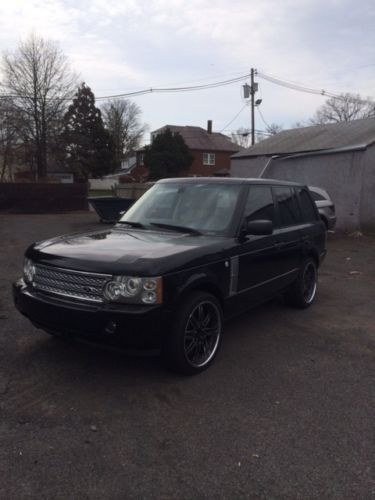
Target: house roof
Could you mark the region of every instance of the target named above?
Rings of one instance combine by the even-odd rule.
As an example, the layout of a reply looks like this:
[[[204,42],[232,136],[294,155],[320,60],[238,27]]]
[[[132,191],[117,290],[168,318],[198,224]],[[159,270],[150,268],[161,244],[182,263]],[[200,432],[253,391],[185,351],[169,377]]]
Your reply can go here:
[[[201,127],[191,126],[185,126],[167,125],[152,132],[152,134],[157,134],[162,132],[169,128],[172,132],[179,133],[183,138],[188,147],[192,150],[217,151],[232,152],[234,153],[242,150],[243,148],[229,139],[226,135],[215,132],[210,133]]]
[[[368,118],[347,122],[343,122],[332,124],[325,124],[288,130],[283,131],[265,140],[258,143],[251,147],[241,151],[233,156],[235,158],[244,157],[285,154],[299,153],[340,149],[352,150],[360,147],[364,148],[375,142],[375,118]]]

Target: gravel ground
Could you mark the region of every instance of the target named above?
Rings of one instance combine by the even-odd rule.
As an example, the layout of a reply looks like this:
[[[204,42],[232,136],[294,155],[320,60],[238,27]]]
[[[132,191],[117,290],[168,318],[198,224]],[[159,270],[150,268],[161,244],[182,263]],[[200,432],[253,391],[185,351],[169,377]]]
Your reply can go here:
[[[0,497],[6,499],[118,499],[126,498],[199,499],[203,498],[300,499],[375,499],[375,237],[330,236],[327,259],[321,270],[318,298],[314,306],[306,311],[294,311],[275,300],[228,323],[222,349],[215,363],[207,372],[192,378],[182,378],[165,371],[157,358],[131,356],[78,343],[66,343],[52,338],[35,328],[13,308],[10,285],[20,275],[24,250],[29,243],[54,235],[99,226],[96,216],[90,212],[58,215],[0,215],[0,330]]]

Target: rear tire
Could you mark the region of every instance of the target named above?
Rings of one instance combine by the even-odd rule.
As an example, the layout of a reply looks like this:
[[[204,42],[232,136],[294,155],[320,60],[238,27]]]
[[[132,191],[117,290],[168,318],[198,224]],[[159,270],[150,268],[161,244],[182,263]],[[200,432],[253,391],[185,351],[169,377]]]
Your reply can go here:
[[[310,306],[314,301],[316,296],[318,273],[316,262],[313,258],[306,258],[303,262],[297,278],[291,287],[285,294],[286,301],[291,305],[298,308],[304,309]]]
[[[168,367],[174,371],[186,375],[193,375],[201,372],[210,366],[218,352],[221,340],[223,325],[223,317],[221,305],[214,295],[204,292],[194,292],[181,304],[163,348],[163,353],[164,359]]]

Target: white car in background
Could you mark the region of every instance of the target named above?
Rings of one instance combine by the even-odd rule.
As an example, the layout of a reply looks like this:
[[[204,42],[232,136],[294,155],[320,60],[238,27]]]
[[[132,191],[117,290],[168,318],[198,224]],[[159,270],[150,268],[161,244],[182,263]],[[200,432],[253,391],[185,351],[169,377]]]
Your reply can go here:
[[[319,187],[313,186],[308,186],[310,192],[315,203],[317,207],[321,218],[325,224],[327,230],[333,230],[336,223],[336,219],[335,206],[327,191]]]

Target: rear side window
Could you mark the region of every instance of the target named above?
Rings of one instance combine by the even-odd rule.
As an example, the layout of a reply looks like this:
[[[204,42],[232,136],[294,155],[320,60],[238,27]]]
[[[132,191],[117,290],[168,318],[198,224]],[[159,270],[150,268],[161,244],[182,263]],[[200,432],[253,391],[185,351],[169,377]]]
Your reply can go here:
[[[281,227],[293,225],[300,223],[301,219],[301,216],[295,191],[291,188],[287,186],[278,186],[273,188],[278,207],[280,222]]]
[[[271,187],[259,185],[255,185],[250,187],[245,208],[244,214],[247,220],[257,220],[261,219],[270,220],[273,222],[275,221],[275,211]]]
[[[316,208],[314,202],[312,201],[308,191],[304,188],[297,188],[297,192],[299,197],[303,220],[303,222],[309,222],[314,221],[319,219],[316,212]]]

